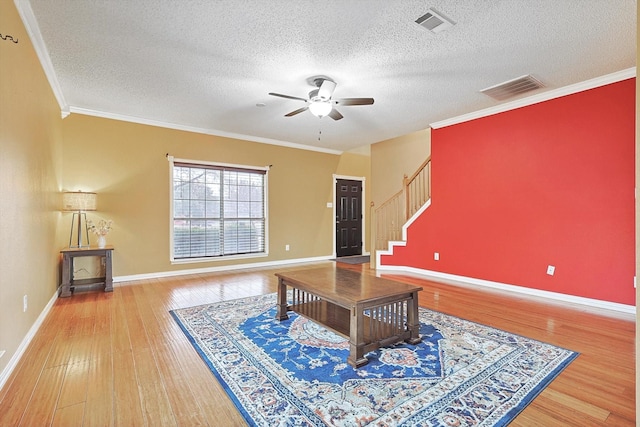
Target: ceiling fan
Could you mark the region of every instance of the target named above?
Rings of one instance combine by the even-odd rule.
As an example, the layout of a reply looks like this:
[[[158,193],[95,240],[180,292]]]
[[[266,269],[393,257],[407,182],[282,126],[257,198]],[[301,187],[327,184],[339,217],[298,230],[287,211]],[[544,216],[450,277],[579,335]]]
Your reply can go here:
[[[317,88],[309,92],[308,99],[271,92],[269,95],[290,99],[304,101],[307,105],[291,112],[285,115],[285,117],[290,117],[308,110],[315,116],[320,118],[328,116],[335,120],[339,120],[344,117],[334,106],[370,105],[374,103],[374,98],[341,98],[333,99],[332,96],[337,84],[328,78],[324,77],[314,77],[310,79]]]

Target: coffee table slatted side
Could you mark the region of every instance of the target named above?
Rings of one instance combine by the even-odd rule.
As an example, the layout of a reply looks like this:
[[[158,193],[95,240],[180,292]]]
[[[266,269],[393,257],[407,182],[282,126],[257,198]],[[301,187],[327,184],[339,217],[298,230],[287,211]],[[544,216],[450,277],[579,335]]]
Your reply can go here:
[[[406,326],[406,311],[407,301],[402,301],[370,308],[363,313],[364,344],[370,347],[365,351],[370,351],[382,346],[390,345],[408,339],[410,334]],[[289,306],[290,310],[323,325],[346,338],[351,338],[349,329],[351,312],[347,309],[321,299],[316,299],[307,302],[295,303]],[[372,342],[375,346],[369,346]]]

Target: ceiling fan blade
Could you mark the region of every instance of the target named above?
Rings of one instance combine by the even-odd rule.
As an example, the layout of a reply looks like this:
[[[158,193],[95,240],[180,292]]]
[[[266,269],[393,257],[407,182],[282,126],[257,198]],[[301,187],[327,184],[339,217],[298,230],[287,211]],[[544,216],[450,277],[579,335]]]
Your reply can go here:
[[[269,93],[269,95],[283,98],[290,99],[305,101],[306,103],[307,99],[293,96],[276,93]]]
[[[336,83],[330,80],[326,79],[322,82],[322,83],[320,87],[319,86],[318,96],[323,99],[330,99],[335,89],[336,85]]]
[[[299,109],[293,111],[285,115],[285,117],[290,117],[296,115],[305,111],[308,109],[308,106],[306,106]]]
[[[334,120],[339,120],[343,118],[343,115],[334,108],[333,108],[329,114],[327,115],[330,117]]]
[[[343,98],[339,99],[336,99],[335,102],[340,105],[348,106],[351,105],[370,105],[374,103],[374,99],[372,98]]]

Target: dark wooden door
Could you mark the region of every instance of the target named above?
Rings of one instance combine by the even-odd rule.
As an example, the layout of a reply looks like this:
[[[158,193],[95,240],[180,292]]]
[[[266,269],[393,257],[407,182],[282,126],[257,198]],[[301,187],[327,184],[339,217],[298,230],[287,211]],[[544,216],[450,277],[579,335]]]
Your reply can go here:
[[[336,182],[336,253],[337,257],[349,256],[362,254],[362,181],[339,179]]]

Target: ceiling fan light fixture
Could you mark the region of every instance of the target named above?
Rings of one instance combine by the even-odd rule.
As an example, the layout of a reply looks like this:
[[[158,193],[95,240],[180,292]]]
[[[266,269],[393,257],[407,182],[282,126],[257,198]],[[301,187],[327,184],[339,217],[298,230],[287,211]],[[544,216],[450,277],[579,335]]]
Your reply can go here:
[[[374,103],[374,98],[341,98],[333,99],[333,93],[337,84],[332,80],[325,76],[315,76],[306,80],[317,87],[308,93],[308,98],[304,98],[283,94],[273,92],[269,92],[269,95],[287,99],[296,100],[305,102],[305,106],[285,114],[284,117],[292,117],[308,110],[315,116],[319,118],[327,116],[336,121],[343,119],[343,116],[334,106],[338,105],[345,106],[370,105]]]
[[[321,118],[328,115],[332,109],[332,103],[328,100],[324,100],[320,99],[318,100],[312,100],[309,106],[309,109],[314,116]]]

